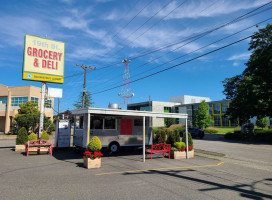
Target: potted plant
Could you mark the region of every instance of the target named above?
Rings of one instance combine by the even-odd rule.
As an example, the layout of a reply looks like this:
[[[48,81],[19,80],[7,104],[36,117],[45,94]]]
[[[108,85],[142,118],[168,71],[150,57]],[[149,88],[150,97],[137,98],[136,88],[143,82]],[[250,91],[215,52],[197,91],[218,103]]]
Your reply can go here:
[[[28,140],[27,131],[25,128],[26,127],[22,127],[18,132],[17,139],[16,137],[16,142],[15,151],[25,151],[25,144],[26,144]]]
[[[186,158],[186,153],[185,148],[186,150],[186,144],[183,142],[176,142],[173,144],[173,148],[172,146],[170,153],[170,157],[173,159],[182,159]]]
[[[93,168],[100,168],[101,166],[101,158],[103,155],[100,151],[102,148],[102,144],[100,140],[97,136],[94,136],[91,140],[88,145],[88,150],[84,152],[83,158],[84,166],[85,167],[88,169]]]

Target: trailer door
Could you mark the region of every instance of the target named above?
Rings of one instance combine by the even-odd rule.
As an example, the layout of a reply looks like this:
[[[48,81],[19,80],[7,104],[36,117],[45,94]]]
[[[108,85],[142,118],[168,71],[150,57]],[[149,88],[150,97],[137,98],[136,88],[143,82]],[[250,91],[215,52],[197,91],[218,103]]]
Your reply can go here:
[[[120,135],[132,135],[133,125],[133,120],[131,119],[121,119],[120,124]]]

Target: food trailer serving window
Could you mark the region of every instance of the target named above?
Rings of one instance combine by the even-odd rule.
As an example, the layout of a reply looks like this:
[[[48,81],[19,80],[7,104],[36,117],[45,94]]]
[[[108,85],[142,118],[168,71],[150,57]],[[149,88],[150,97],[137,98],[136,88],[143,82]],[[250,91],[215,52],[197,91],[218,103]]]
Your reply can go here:
[[[90,128],[93,129],[103,129],[103,118],[102,117],[94,116],[95,117],[91,117],[91,124],[90,122],[91,126]]]
[[[105,118],[104,121],[104,129],[114,129],[115,131],[116,127],[116,119],[114,118]]]

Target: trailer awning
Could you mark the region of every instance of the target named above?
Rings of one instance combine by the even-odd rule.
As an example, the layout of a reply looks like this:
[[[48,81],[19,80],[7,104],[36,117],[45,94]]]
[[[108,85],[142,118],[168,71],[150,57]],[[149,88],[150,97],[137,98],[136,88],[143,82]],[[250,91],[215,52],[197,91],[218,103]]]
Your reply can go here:
[[[90,108],[86,108],[74,110],[72,111],[72,115],[77,115],[88,114],[97,114],[110,115],[129,116],[149,117],[164,118],[185,118],[185,120],[188,116],[187,114],[177,113],[168,113],[152,112],[144,111],[130,110],[112,109],[98,108],[88,107]]]

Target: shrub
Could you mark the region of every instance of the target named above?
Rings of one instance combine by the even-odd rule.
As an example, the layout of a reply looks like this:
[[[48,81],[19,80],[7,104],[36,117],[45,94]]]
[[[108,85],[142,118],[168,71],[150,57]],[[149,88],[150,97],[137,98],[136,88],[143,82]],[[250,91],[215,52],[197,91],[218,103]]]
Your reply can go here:
[[[90,151],[100,151],[102,148],[102,144],[100,140],[97,136],[94,136],[91,140],[88,145],[88,147]]]
[[[244,133],[246,135],[253,135],[254,133],[254,124],[252,123],[248,123],[243,125],[241,131],[242,129],[242,133]]]
[[[207,133],[218,133],[219,131],[220,130],[214,127],[208,127],[204,129],[204,132]]]
[[[241,140],[248,139],[249,137],[249,135],[243,134],[242,135],[241,131],[235,130],[233,133],[229,132],[224,135],[224,138],[227,139],[231,139],[238,140],[236,139]]]
[[[155,136],[153,142],[155,144],[161,143],[165,143],[166,139],[166,131],[162,129],[158,129],[156,133],[155,132]]]
[[[16,145],[22,145],[27,143],[28,139],[27,132],[25,127],[22,127],[18,132],[18,134],[16,140]]]
[[[172,147],[175,142],[176,142],[175,139],[174,132],[170,130],[166,130],[167,132],[167,138],[166,142],[167,144],[171,144]]]
[[[180,142],[181,141],[180,134],[178,130],[174,130],[174,134],[175,142]]]
[[[181,149],[181,148],[185,148],[186,146],[187,145],[183,142],[175,142],[174,145],[174,147],[177,147]]]
[[[171,147],[171,151],[180,151],[175,147]]]
[[[193,147],[193,142],[191,134],[188,132],[188,146]],[[186,144],[186,134],[183,134],[182,141],[183,142]]]
[[[49,140],[49,134],[45,131],[43,131],[40,137],[41,140]]]
[[[257,118],[256,123],[257,127],[261,128],[265,128],[268,124],[269,121],[267,117],[262,117],[264,118],[258,117]]]
[[[29,142],[31,140],[37,140],[37,136],[33,131],[28,137]]]
[[[185,126],[182,124],[174,124],[170,126],[169,129],[171,130],[181,132],[179,131],[185,130]]]

